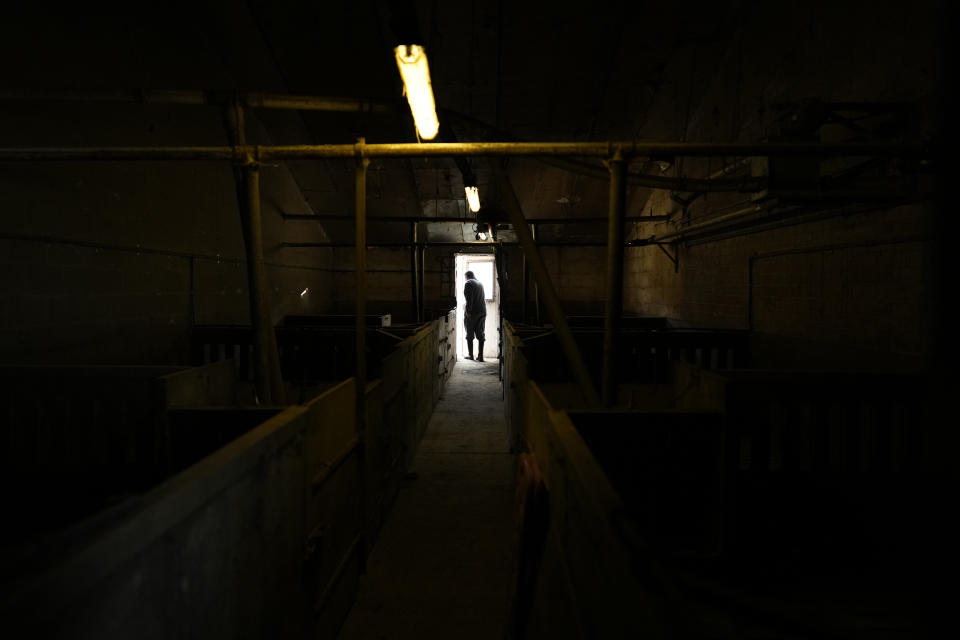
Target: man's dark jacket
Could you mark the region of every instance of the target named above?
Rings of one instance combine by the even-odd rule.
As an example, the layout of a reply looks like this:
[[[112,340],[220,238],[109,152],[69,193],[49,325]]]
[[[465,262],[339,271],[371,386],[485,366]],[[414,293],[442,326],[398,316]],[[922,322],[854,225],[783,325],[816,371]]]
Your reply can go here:
[[[473,318],[486,315],[486,300],[483,286],[477,279],[468,279],[465,284],[464,291],[464,295],[466,302],[466,312]]]

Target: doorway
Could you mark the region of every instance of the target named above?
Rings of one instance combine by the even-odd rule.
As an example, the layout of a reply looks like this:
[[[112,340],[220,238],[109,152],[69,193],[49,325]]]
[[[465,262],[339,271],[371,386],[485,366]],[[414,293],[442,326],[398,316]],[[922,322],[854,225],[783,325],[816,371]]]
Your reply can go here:
[[[465,301],[463,294],[466,271],[472,271],[483,286],[486,299],[485,341],[483,355],[485,360],[494,360],[498,357],[499,299],[500,294],[496,274],[494,256],[490,254],[457,254],[455,261],[455,277],[457,301],[457,360],[463,360],[467,353],[466,334],[463,322]],[[475,341],[474,348],[478,346]]]

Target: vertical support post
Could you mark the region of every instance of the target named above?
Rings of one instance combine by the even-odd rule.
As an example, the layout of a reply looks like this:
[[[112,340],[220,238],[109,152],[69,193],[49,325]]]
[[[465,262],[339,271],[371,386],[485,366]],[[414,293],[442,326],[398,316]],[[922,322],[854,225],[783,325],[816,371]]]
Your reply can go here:
[[[534,318],[537,326],[542,326],[541,302],[539,285],[534,277],[533,287],[534,289],[534,311],[535,313]],[[531,237],[534,242],[537,240],[537,223],[530,223]],[[523,253],[526,259],[526,252]]]
[[[502,341],[503,331],[503,310],[510,293],[510,286],[505,276],[506,270],[506,255],[503,249],[503,240],[499,238],[497,242],[494,246],[494,270],[496,275],[495,280],[495,289],[492,293],[497,303],[498,316],[497,319],[497,357],[498,363],[502,363],[503,345]],[[498,379],[502,380],[502,367],[498,367]]]
[[[521,258],[522,302],[522,309],[521,318],[523,323],[527,324],[529,317],[528,301],[529,297],[529,278],[526,254],[522,253]]]
[[[355,348],[356,366],[355,371],[356,389],[355,406],[358,447],[358,463],[360,478],[360,497],[361,528],[359,550],[362,566],[365,571],[367,552],[367,482],[366,459],[366,391],[367,378],[366,331],[366,299],[367,293],[366,270],[366,222],[366,176],[369,159],[364,156],[365,139],[360,137],[355,146],[356,163],[355,174],[355,250],[354,260],[355,282]]]
[[[420,322],[425,321],[424,298],[425,262],[425,253],[426,249],[425,245],[421,244],[418,247],[418,268],[419,276],[418,280],[419,284],[418,295],[418,317]]]
[[[248,153],[234,169],[238,206],[240,210],[246,255],[250,312],[253,335],[255,391],[260,404],[284,404],[284,392],[275,335],[273,327],[269,292],[263,250],[263,242],[259,171],[259,160]],[[246,145],[245,130],[245,112],[236,99],[226,112],[227,133],[232,143],[238,146]]]
[[[561,347],[576,381],[580,387],[589,406],[596,407],[600,402],[581,354],[570,329],[545,264],[539,251],[508,176],[500,161],[496,160],[492,163],[494,175],[499,185],[499,190],[519,242],[528,258]]]
[[[195,276],[196,268],[195,264],[196,260],[195,256],[191,255],[189,259],[189,269],[188,273],[189,283],[189,310],[190,326],[192,330],[197,325],[196,308],[196,280]],[[194,364],[200,364],[199,360],[198,362]]]
[[[618,148],[607,164],[610,175],[607,259],[607,270],[602,381],[602,399],[604,407],[611,407],[617,402],[617,384],[616,375],[617,347],[621,322],[624,257],[624,227],[626,196],[626,164]]]
[[[370,161],[363,156],[364,138],[359,138],[356,145],[355,194],[355,250],[354,261],[355,283],[355,343],[357,394],[357,414],[358,432],[363,433],[366,374],[366,298],[367,292],[366,269],[366,171]]]
[[[275,332],[272,320],[269,289],[263,252],[262,214],[260,203],[260,183],[259,164],[253,161],[245,164],[243,168],[245,182],[247,189],[246,223],[247,229],[247,258],[252,324],[255,337],[255,363],[262,371],[260,378],[265,378],[264,385],[267,392],[260,398],[263,403],[284,404],[284,391]]]
[[[411,224],[411,247],[410,252],[411,274],[411,309],[412,319],[418,323],[422,321],[420,316],[419,287],[418,252],[417,248],[418,238],[418,223],[414,221]]]

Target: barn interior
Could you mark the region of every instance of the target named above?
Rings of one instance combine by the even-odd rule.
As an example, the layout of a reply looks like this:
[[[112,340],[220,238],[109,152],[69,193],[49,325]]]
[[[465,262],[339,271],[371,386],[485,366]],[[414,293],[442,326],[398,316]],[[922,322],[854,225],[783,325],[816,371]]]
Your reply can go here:
[[[658,2],[198,0],[192,3],[11,7],[0,24],[0,382],[4,530],[0,545],[0,610],[8,624],[38,637],[891,638],[932,636],[946,610],[936,586],[954,552],[948,494],[958,443],[951,419],[958,357],[952,310],[954,225],[944,160],[952,132],[950,11],[939,1]],[[464,271],[480,273],[486,296],[484,362],[465,358]],[[425,51],[437,125],[436,135],[410,111],[416,92],[400,74],[415,45]]]

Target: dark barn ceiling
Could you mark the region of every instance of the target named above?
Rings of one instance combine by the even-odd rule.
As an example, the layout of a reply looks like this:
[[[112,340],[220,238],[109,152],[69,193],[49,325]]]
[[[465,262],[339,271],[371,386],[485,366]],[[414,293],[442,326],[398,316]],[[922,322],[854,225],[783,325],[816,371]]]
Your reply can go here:
[[[682,141],[697,119],[727,123],[710,128],[709,141],[761,140],[766,132],[755,127],[745,134],[737,129],[741,105],[766,106],[756,86],[790,86],[790,76],[780,66],[815,79],[818,65],[830,63],[832,37],[850,40],[839,52],[862,51],[865,60],[846,65],[853,70],[877,57],[882,49],[909,53],[918,48],[876,41],[873,26],[896,32],[902,12],[894,8],[872,11],[870,2],[794,4],[749,1],[616,2],[381,0],[247,0],[199,0],[186,6],[147,2],[108,10],[80,4],[51,13],[41,5],[17,5],[0,25],[0,54],[7,63],[3,78],[7,87],[78,88],[246,90],[392,101],[398,106],[396,114],[301,112],[297,115],[259,110],[272,144],[351,143],[362,135],[369,142],[408,142],[417,140],[392,53],[399,15],[417,27],[427,50],[443,134],[465,141],[601,141],[605,140]],[[368,181],[370,216],[467,217],[460,169],[451,159],[377,160],[371,163]],[[576,159],[601,177],[562,169],[542,159],[510,159],[510,175],[527,218],[605,217],[607,204],[605,170],[598,160]],[[353,175],[348,162],[287,162],[311,209],[288,213],[348,216],[353,208]],[[699,105],[722,68],[753,74],[752,95],[735,84],[724,89],[732,104]],[[697,160],[673,165],[638,160],[630,165],[633,174],[706,176]],[[500,208],[486,158],[470,159],[486,212]],[[626,215],[638,215],[651,192],[645,187],[629,187]],[[444,228],[430,225],[438,240],[459,240],[470,235],[470,226]],[[331,240],[349,243],[353,232],[349,223],[324,224]],[[215,126],[201,138],[177,141],[183,144],[219,144],[224,130]],[[370,241],[396,237],[396,226],[371,225]],[[571,240],[603,235],[600,224],[596,235],[583,225],[568,227]],[[77,133],[49,144],[100,144]],[[817,41],[817,62],[803,58],[812,52],[790,38]],[[746,40],[755,56],[745,63]],[[863,29],[843,28],[854,18]],[[870,95],[872,89],[849,94]]]
[[[387,100],[399,100],[403,90],[391,52],[397,37],[391,27],[393,15],[415,3],[420,31],[429,55],[432,80],[441,121],[460,140],[539,140],[678,139],[679,131],[645,131],[647,116],[659,92],[673,89],[661,74],[673,54],[728,36],[738,13],[739,3],[706,3],[695,11],[665,3],[461,2],[270,2],[250,1],[249,9],[282,75],[287,92]],[[451,159],[374,161],[369,176],[371,215],[458,217],[467,215],[460,173]],[[605,215],[607,182],[553,167],[533,159],[512,159],[510,172],[528,217],[592,217]],[[315,143],[346,143],[364,135],[369,142],[415,141],[412,119],[404,107],[398,116],[310,113],[302,114]],[[304,191],[319,214],[348,214],[352,200],[352,174],[344,163],[311,164],[294,171]],[[497,207],[497,199],[485,159],[471,159],[484,207]],[[430,227],[438,240],[459,240],[464,231],[454,224],[445,235],[438,224]],[[349,227],[338,223],[329,227],[332,238],[349,240]],[[643,193],[630,199],[634,210],[642,206]],[[580,238],[589,230],[581,225],[575,231]]]

